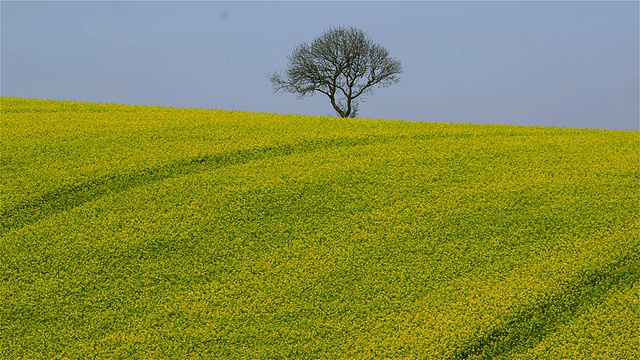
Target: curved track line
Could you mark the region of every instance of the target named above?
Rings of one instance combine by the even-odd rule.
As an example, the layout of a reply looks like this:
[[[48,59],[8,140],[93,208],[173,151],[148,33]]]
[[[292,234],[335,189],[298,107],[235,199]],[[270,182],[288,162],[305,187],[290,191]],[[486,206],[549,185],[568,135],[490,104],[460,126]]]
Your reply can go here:
[[[567,323],[579,315],[588,306],[601,303],[608,297],[613,289],[629,286],[640,280],[640,251],[636,249],[617,261],[602,268],[585,272],[580,276],[578,281],[566,285],[564,291],[554,295],[520,312],[502,326],[492,329],[485,335],[474,340],[460,348],[450,359],[466,359],[473,358],[488,359],[511,354],[524,352],[541,342],[544,337],[556,331],[559,326]]]
[[[335,138],[306,140],[296,143],[248,149],[242,149],[219,154],[207,155],[184,159],[162,166],[131,171],[126,173],[107,175],[80,183],[64,187],[23,202],[13,207],[0,210],[0,235],[14,229],[18,229],[34,223],[53,214],[74,208],[108,194],[121,192],[136,187],[174,177],[235,165],[242,164],[271,157],[277,157],[335,147],[366,145],[390,141],[394,139],[393,137],[371,136],[363,138]]]

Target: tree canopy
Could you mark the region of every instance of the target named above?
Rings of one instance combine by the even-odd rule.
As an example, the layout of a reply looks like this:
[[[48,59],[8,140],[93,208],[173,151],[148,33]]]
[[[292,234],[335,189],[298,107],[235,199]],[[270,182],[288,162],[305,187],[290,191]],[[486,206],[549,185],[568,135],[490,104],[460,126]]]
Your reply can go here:
[[[269,75],[275,92],[280,91],[294,93],[300,98],[312,95],[317,92],[327,95],[334,110],[343,118],[356,116],[362,96],[372,94],[374,87],[386,87],[398,82],[402,69],[400,61],[390,57],[388,50],[378,44],[374,43],[364,31],[353,27],[340,27],[327,30],[324,34],[309,44],[303,43],[297,46],[288,58],[288,67],[281,73],[277,72]]]

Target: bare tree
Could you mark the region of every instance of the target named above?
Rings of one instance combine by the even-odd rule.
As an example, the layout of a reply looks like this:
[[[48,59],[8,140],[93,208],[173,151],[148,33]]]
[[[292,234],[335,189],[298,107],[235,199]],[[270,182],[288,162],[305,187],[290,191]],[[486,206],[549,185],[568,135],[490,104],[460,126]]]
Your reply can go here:
[[[284,73],[274,73],[269,76],[275,92],[279,91],[295,93],[300,99],[318,92],[328,96],[335,111],[343,118],[356,116],[361,95],[373,94],[374,85],[386,87],[399,81],[399,76],[402,72],[401,62],[390,57],[388,51],[380,45],[373,43],[367,34],[362,30],[352,27],[339,27],[327,30],[321,37],[317,38],[310,44],[303,43],[297,46],[288,58],[288,65]]]

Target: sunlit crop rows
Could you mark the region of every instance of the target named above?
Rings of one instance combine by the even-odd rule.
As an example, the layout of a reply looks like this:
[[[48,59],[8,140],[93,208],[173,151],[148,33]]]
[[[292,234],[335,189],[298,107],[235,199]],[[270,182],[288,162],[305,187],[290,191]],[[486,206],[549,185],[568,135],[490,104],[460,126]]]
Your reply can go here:
[[[0,358],[331,358],[639,358],[640,196],[640,146],[638,132],[488,125],[446,124],[301,116],[33,100],[2,97],[0,205]]]

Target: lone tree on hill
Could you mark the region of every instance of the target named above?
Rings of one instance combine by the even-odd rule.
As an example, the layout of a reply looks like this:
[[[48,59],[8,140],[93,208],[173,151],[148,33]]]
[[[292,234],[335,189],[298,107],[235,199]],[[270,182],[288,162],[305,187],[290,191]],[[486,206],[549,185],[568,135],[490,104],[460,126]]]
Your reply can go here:
[[[321,37],[317,38],[310,44],[303,43],[297,46],[288,58],[288,65],[284,73],[274,73],[269,76],[275,92],[280,91],[294,93],[300,98],[319,92],[328,96],[335,111],[343,118],[356,116],[361,95],[373,94],[374,85],[386,87],[399,81],[399,76],[402,72],[401,62],[390,57],[388,50],[378,44],[373,43],[367,34],[361,29],[340,27],[327,30]]]

